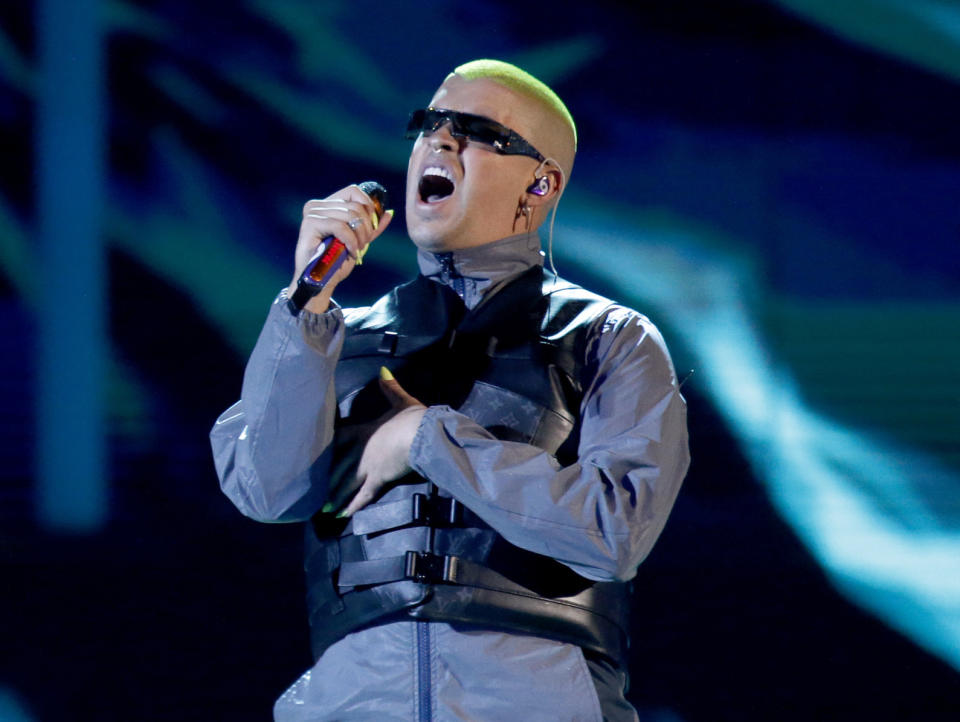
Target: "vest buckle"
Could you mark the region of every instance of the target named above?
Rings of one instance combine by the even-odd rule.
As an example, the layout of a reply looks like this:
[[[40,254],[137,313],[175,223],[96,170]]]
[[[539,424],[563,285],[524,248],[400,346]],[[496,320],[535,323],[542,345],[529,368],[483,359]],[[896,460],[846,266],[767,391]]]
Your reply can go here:
[[[450,555],[440,555],[428,552],[409,551],[405,552],[405,577],[419,583],[433,584],[444,583],[455,583],[457,578],[458,564],[458,558]]]
[[[399,337],[397,332],[393,331],[385,331],[378,346],[378,352],[384,354],[395,355]]]
[[[464,522],[464,506],[455,499],[448,497],[430,497],[424,494],[416,493],[412,497],[412,522],[418,525],[428,525],[438,527],[450,527],[461,526]]]

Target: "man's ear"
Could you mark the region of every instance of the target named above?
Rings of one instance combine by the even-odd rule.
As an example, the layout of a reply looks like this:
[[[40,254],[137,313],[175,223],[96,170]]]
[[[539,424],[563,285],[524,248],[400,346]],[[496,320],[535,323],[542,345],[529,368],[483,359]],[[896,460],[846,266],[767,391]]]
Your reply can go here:
[[[543,205],[553,200],[558,194],[562,188],[563,180],[563,173],[557,169],[550,168],[548,169],[543,169],[533,182],[527,189],[525,201],[529,205],[534,207]]]

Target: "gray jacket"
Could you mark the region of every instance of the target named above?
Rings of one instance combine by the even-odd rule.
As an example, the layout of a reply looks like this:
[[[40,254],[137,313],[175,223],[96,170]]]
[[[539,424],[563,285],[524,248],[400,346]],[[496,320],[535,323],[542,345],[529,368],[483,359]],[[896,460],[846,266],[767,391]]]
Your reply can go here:
[[[529,445],[495,439],[467,415],[445,406],[428,409],[409,455],[412,468],[464,504],[514,545],[555,558],[591,581],[630,580],[662,530],[689,463],[684,402],[662,336],[642,314],[615,306],[598,325],[588,345],[588,364],[597,369],[583,397],[578,461],[562,468],[550,454]],[[333,646],[276,703],[277,720],[405,719],[555,720],[634,719],[636,715],[623,699],[624,673],[603,660],[586,659],[579,648],[542,638],[428,622],[400,621],[353,633]],[[262,521],[295,521],[307,519],[326,502],[327,453],[333,433],[333,377],[344,334],[344,311],[334,307],[324,315],[290,315],[281,296],[273,306],[246,368],[241,399],[217,420],[210,437],[223,490],[243,514]],[[470,307],[543,258],[536,237],[522,235],[454,254],[443,260],[420,251],[420,273],[453,286]]]

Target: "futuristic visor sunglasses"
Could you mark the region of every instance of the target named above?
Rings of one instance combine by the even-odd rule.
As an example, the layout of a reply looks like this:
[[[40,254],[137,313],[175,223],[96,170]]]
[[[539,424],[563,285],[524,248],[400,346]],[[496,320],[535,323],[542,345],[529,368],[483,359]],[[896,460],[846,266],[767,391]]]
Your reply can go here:
[[[446,122],[450,122],[450,133],[455,137],[486,145],[499,154],[508,155],[522,155],[531,157],[543,163],[545,157],[520,135],[503,125],[487,117],[445,109],[427,108],[413,111],[410,116],[405,136],[409,139],[415,139],[420,132],[428,135],[436,131]]]

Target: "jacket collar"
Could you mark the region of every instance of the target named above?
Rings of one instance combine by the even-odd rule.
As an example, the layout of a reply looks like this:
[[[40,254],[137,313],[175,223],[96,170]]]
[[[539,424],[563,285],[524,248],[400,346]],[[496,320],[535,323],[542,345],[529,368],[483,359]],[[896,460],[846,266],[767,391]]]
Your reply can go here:
[[[480,246],[444,253],[432,253],[419,249],[417,256],[420,273],[427,278],[450,287],[461,297],[468,308],[474,308],[486,296],[497,291],[507,283],[534,266],[542,266],[544,261],[538,234],[533,232],[514,235]]]

